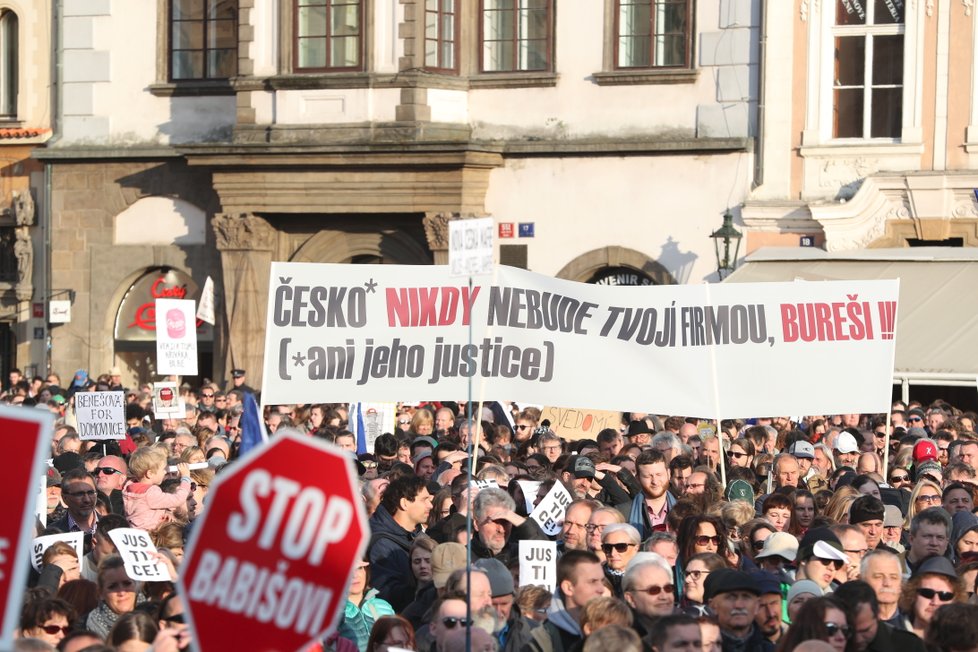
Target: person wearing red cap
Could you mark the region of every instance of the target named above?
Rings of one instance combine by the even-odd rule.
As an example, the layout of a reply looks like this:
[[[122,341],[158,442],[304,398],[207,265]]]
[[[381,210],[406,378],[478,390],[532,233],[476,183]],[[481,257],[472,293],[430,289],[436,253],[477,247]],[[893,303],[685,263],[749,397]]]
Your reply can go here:
[[[914,446],[912,455],[916,466],[928,461],[938,461],[938,451],[936,443],[932,440],[928,439],[920,439]]]

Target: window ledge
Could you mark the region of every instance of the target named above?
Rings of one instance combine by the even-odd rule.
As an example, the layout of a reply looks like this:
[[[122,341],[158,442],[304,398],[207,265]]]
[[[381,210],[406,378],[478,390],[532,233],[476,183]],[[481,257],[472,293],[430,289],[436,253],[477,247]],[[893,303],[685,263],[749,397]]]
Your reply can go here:
[[[918,155],[924,152],[924,143],[880,142],[867,141],[856,143],[848,142],[833,144],[827,144],[807,146],[802,146],[799,150],[801,157],[824,157],[883,156]]]
[[[511,88],[546,87],[552,87],[556,86],[559,76],[556,72],[542,71],[541,72],[485,73],[469,77],[469,88],[476,89]]]
[[[184,81],[158,83],[150,85],[148,89],[151,94],[158,97],[193,96],[209,96],[232,95],[236,92],[231,84],[230,80],[190,80]]]
[[[646,70],[623,70],[595,72],[592,76],[594,83],[600,86],[624,85],[663,84],[681,84],[694,83],[699,77],[699,69],[650,69]]]

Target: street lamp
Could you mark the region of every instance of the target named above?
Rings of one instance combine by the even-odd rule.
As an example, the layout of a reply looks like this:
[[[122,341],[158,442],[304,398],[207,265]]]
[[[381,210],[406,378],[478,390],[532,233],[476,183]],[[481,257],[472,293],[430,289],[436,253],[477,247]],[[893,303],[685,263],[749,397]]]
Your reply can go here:
[[[733,225],[733,217],[729,210],[724,213],[722,226],[708,236],[714,240],[716,254],[717,270],[720,281],[734,271],[738,257],[740,243],[743,236]],[[733,256],[731,256],[731,245],[733,245]]]

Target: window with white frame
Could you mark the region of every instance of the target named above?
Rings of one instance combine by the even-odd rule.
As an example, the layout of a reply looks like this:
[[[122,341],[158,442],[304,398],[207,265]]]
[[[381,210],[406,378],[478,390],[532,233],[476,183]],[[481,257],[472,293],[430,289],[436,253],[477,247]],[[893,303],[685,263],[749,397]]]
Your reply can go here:
[[[905,23],[904,0],[835,0],[835,18],[832,30],[834,50],[833,75],[833,113],[832,136],[837,139],[900,139],[902,127],[904,78],[904,53]]]
[[[481,0],[481,71],[487,72],[547,71],[552,68],[553,42],[553,0]]]
[[[456,72],[458,68],[457,47],[459,39],[459,7],[458,0],[425,0],[425,10],[424,65],[426,69],[445,72]]]
[[[4,8],[0,13],[0,120],[11,120],[17,118],[19,49],[18,36],[18,17],[14,12]]]

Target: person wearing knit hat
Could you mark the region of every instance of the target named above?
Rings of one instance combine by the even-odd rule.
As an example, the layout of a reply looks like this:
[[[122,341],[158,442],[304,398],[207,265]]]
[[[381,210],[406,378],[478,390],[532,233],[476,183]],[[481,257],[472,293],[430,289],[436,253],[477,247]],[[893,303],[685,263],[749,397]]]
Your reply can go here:
[[[432,568],[432,579],[434,586],[438,589],[444,588],[450,575],[453,571],[466,567],[466,548],[459,543],[448,542],[437,545],[433,551],[431,560]]]
[[[786,599],[787,610],[789,621],[793,621],[796,615],[806,601],[814,597],[821,597],[823,592],[820,586],[811,580],[798,580],[792,585],[787,594]]]
[[[849,523],[859,527],[865,536],[868,549],[874,549],[879,546],[882,538],[885,513],[885,507],[881,500],[871,495],[862,495],[852,503],[850,510]]]
[[[798,562],[797,579],[812,579],[824,592],[830,588],[836,573],[849,562],[849,558],[843,551],[842,544],[836,535],[827,528],[822,527],[809,530],[800,542],[797,558]]]

